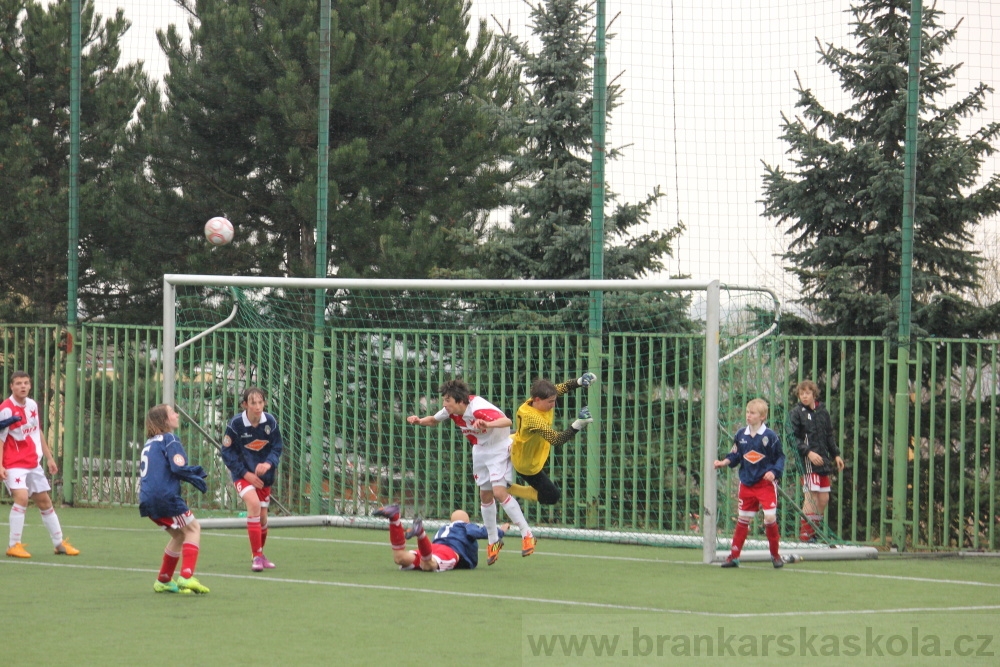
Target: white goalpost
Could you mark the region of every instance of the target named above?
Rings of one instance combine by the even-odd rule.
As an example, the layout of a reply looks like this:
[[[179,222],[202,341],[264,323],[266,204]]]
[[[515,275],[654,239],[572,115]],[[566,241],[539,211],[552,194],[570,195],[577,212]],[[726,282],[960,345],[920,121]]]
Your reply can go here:
[[[575,505],[563,508],[588,527],[541,526],[534,532],[541,537],[577,539],[603,539],[625,543],[700,546],[705,564],[719,560],[717,474],[712,463],[719,456],[720,364],[772,332],[777,323],[755,335],[748,335],[724,357],[720,357],[720,323],[723,316],[720,294],[744,291],[761,294],[777,303],[773,293],[765,288],[720,285],[720,281],[678,280],[499,280],[401,280],[289,278],[166,274],[163,281],[163,402],[177,402],[178,356],[186,350],[208,345],[213,364],[239,365],[230,352],[212,348],[211,340],[237,319],[247,328],[235,291],[254,291],[261,306],[243,309],[263,312],[269,325],[279,319],[277,303],[284,299],[306,304],[306,295],[323,295],[322,327],[306,326],[302,337],[308,350],[299,358],[313,369],[300,383],[307,386],[301,394],[310,406],[302,406],[301,421],[310,423],[298,437],[307,444],[298,455],[303,459],[297,473],[302,496],[308,496],[309,510],[302,516],[272,517],[269,524],[380,527],[385,522],[370,517],[365,508],[378,498],[358,498],[379,493],[362,484],[349,487],[353,512],[330,512],[335,502],[323,496],[325,486],[334,486],[335,450],[342,440],[345,458],[351,441],[368,443],[367,459],[354,450],[355,476],[359,466],[373,472],[400,493],[401,476],[413,474],[419,486],[420,470],[429,471],[450,482],[451,477],[463,478],[468,471],[442,472],[440,461],[410,461],[412,454],[395,446],[387,460],[379,452],[375,433],[357,431],[349,438],[346,430],[355,413],[330,407],[335,391],[336,356],[345,348],[327,338],[328,330],[338,327],[343,314],[352,308],[373,315],[367,334],[352,339],[368,346],[368,377],[343,382],[352,393],[362,381],[372,383],[371,375],[378,375],[383,387],[405,402],[425,400],[441,374],[461,369],[470,374],[482,356],[501,330],[509,338],[527,338],[538,329],[547,336],[514,351],[513,356],[481,363],[496,376],[506,363],[519,364],[540,375],[557,355],[554,342],[572,337],[567,331],[548,332],[544,323],[531,330],[525,323],[552,300],[537,295],[569,300],[579,310],[589,300],[591,311],[589,327],[581,325],[573,334],[573,353],[559,352],[591,369],[606,368],[611,376],[604,396],[600,384],[585,391],[597,421],[580,438],[586,464],[564,478],[564,484],[574,484]],[[615,450],[644,451],[662,468],[651,472],[629,462],[624,453],[612,464],[601,435],[611,431],[599,422],[618,419],[629,409],[629,381],[638,374],[644,378],[645,402],[699,407],[700,415],[687,415],[688,423],[698,427],[685,436],[695,448],[684,454],[684,444],[663,442],[673,436],[662,413],[633,416],[645,420],[641,427],[622,426],[614,444]],[[701,349],[679,347],[669,353],[634,353],[632,338],[657,335],[654,317],[645,316],[649,295],[667,295],[685,304],[701,338]],[[699,500],[688,509],[699,516],[700,535],[689,531],[673,535],[652,523],[650,505],[663,512],[681,513],[678,488],[699,488]],[[192,302],[214,289],[216,321],[179,321],[179,289]],[[637,357],[628,364],[613,357],[617,352],[606,346],[604,321],[610,317],[621,341],[614,350]],[[614,524],[621,521],[618,508],[610,509],[612,502],[622,505],[621,513],[647,522],[649,527],[637,531],[616,529]],[[701,367],[685,376],[684,384],[657,377],[657,371],[672,373],[694,358]],[[618,295],[621,306],[614,315],[598,315],[595,327],[593,303],[604,304],[604,295]],[[516,311],[484,311],[477,299],[517,302]],[[413,294],[431,295],[425,310],[405,311]],[[433,323],[439,306],[448,310],[446,334],[438,334]],[[243,527],[239,519],[204,519],[205,527]],[[385,306],[367,296],[362,307],[348,300],[357,294],[385,294]],[[496,388],[514,399],[521,394],[505,380],[497,380]],[[381,322],[391,322],[405,333],[386,342],[380,340],[390,326]],[[645,317],[642,333],[633,336],[629,330],[632,317]],[[425,330],[433,330],[437,347],[416,342]],[[398,366],[419,379],[381,379],[395,373]],[[206,361],[197,370],[188,370],[185,376],[210,375]],[[265,364],[269,348],[254,348],[253,356]],[[524,361],[530,351],[537,350],[545,363]],[[224,302],[227,290],[234,292],[232,311]],[[688,470],[684,464],[700,459],[700,470]],[[667,482],[678,485],[668,493],[658,488]],[[398,440],[403,437],[389,425],[389,436]],[[417,368],[415,357],[435,368]],[[293,383],[282,377],[284,392]],[[612,392],[620,405],[612,407]],[[366,400],[377,401],[384,397],[373,395]],[[462,491],[447,492],[460,499]],[[837,548],[838,555],[842,558],[848,554]],[[371,340],[380,337],[374,349]],[[614,481],[600,479],[610,474]],[[749,549],[743,556],[753,559]]]

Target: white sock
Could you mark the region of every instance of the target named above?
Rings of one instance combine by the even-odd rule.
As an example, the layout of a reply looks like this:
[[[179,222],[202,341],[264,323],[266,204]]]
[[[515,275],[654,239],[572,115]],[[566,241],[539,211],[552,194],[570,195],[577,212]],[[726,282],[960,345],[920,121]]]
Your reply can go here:
[[[13,547],[16,544],[21,541],[25,520],[26,506],[21,506],[13,503],[10,513],[9,522],[9,547]]]
[[[517,525],[520,530],[522,537],[527,537],[532,535],[531,530],[517,501],[514,496],[508,495],[507,499],[502,504],[504,511],[511,520]]]
[[[491,545],[499,540],[497,518],[497,505],[495,501],[491,501],[489,505],[481,504],[481,512],[488,535],[488,541]]]
[[[54,546],[59,546],[63,540],[63,535],[58,517],[55,512],[54,508],[49,509],[41,512],[41,516],[43,523],[49,532]]]

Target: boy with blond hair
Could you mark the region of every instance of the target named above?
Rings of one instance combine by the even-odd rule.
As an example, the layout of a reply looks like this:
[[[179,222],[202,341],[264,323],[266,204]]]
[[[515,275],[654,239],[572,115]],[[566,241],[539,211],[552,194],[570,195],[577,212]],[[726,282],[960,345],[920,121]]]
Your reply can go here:
[[[768,541],[773,568],[782,568],[784,563],[779,553],[779,532],[776,515],[777,507],[777,485],[784,470],[785,458],[779,436],[764,424],[768,414],[768,404],[760,398],[749,401],[746,407],[747,427],[736,432],[732,448],[725,458],[714,462],[714,468],[739,467],[740,484],[738,494],[738,519],[732,542],[731,553],[721,567],[734,568],[739,567],[739,557],[748,534],[750,525],[758,510],[762,510],[764,515],[765,533]]]

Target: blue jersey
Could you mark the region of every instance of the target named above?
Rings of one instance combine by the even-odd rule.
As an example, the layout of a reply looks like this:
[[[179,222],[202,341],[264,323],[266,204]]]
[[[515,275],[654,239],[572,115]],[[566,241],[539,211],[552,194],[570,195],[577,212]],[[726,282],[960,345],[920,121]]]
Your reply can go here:
[[[258,464],[266,462],[271,464],[270,470],[260,477],[266,488],[273,485],[283,448],[283,444],[278,425],[274,417],[265,411],[258,425],[253,427],[244,412],[230,419],[226,429],[221,456],[234,481],[242,479],[247,472],[254,472]]]
[[[448,545],[461,557],[456,568],[475,569],[478,563],[478,540],[487,539],[488,535],[486,528],[482,526],[461,521],[457,521],[441,526],[431,542]],[[504,532],[500,530],[498,535],[503,536]]]
[[[180,516],[189,510],[180,493],[180,481],[184,480],[191,483],[203,492],[207,489],[204,479],[207,475],[201,466],[191,466],[187,464],[187,456],[181,441],[172,433],[154,435],[145,444],[140,457],[140,515],[156,519]]]
[[[725,458],[731,467],[739,465],[739,477],[742,483],[749,486],[760,481],[768,471],[773,472],[776,481],[781,478],[785,462],[785,458],[780,440],[776,433],[762,424],[755,433],[749,433],[749,427],[742,429],[735,434],[733,447]]]

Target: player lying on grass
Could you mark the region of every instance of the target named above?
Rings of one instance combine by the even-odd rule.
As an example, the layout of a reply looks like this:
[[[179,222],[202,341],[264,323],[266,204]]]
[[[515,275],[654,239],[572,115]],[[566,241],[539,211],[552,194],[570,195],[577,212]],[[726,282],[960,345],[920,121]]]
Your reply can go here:
[[[427,537],[421,517],[414,519],[410,529],[404,531],[400,517],[399,505],[392,504],[375,511],[372,515],[389,518],[389,531],[394,561],[402,570],[445,571],[456,569],[475,569],[478,563],[478,541],[488,537],[485,527],[470,523],[470,516],[464,510],[455,510],[451,516],[451,523],[441,527],[431,540]],[[406,550],[406,540],[412,537],[417,539],[417,550]],[[497,529],[501,538],[509,524],[505,524]]]
[[[406,418],[410,425],[437,426],[450,418],[472,446],[473,477],[480,491],[481,512],[488,535],[487,564],[492,565],[497,561],[503,542],[498,532],[497,515],[497,504],[503,507],[505,513],[520,529],[522,537],[522,557],[530,556],[535,550],[535,539],[517,500],[507,492],[513,479],[510,428],[512,422],[501,410],[482,397],[473,395],[465,382],[457,378],[443,383],[439,388],[443,406],[437,413],[423,417],[412,415]]]
[[[593,421],[587,406],[580,410],[577,418],[570,427],[560,432],[553,429],[556,399],[574,388],[587,387],[597,379],[595,374],[587,372],[580,377],[555,385],[551,381],[541,378],[535,380],[530,389],[530,398],[519,407],[516,414],[516,426],[511,453],[511,459],[515,470],[530,486],[516,484],[510,485],[510,494],[548,505],[558,503],[562,492],[544,471],[552,446],[563,445]]]
[[[168,532],[170,539],[165,549],[159,573],[152,589],[158,593],[206,594],[210,591],[194,577],[200,546],[200,525],[181,496],[180,481],[186,481],[203,493],[207,490],[206,473],[202,467],[188,465],[186,452],[180,440],[174,433],[179,426],[179,416],[171,406],[161,404],[149,409],[146,418],[146,431],[148,439],[140,455],[140,515],[148,518]],[[181,571],[177,581],[173,581],[174,570],[182,557]]]
[[[732,542],[731,552],[722,568],[734,568],[739,566],[739,557],[748,534],[750,525],[758,510],[763,510],[766,535],[774,568],[782,568],[784,563],[779,554],[779,531],[776,519],[777,499],[777,485],[784,469],[785,459],[780,440],[775,432],[767,427],[764,422],[768,414],[768,405],[763,399],[753,399],[746,406],[746,428],[738,431],[734,437],[734,443],[726,458],[714,462],[714,468],[739,466],[738,519]]]

